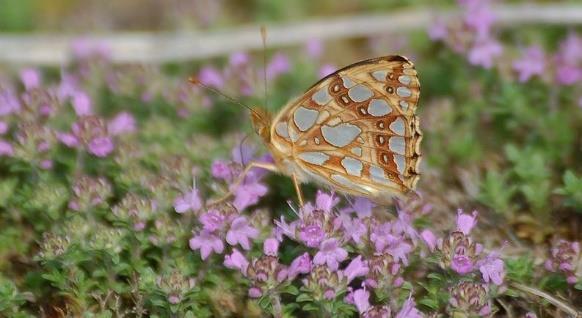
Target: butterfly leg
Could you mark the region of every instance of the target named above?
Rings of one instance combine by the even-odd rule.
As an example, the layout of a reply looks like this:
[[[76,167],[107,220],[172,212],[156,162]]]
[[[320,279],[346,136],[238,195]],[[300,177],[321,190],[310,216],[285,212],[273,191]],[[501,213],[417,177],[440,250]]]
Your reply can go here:
[[[296,174],[292,174],[292,180],[297,194],[300,206],[301,207],[305,206],[304,205],[304,201],[300,183],[298,179]]]
[[[243,182],[246,176],[250,171],[251,169],[256,168],[261,168],[273,172],[278,172],[277,166],[271,163],[259,162],[250,162],[245,168],[242,172],[232,184],[230,188],[235,190]],[[223,202],[233,196],[234,194],[232,190],[229,190],[225,195],[215,200],[211,201],[208,205],[212,206]]]

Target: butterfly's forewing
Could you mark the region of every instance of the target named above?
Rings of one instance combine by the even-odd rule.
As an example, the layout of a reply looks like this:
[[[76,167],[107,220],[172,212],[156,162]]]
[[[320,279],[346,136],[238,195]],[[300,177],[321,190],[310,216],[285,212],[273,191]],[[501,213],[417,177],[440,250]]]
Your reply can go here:
[[[303,95],[283,109],[273,121],[271,132],[271,142],[275,152],[279,150],[287,153],[275,154],[289,158],[294,164],[291,172],[305,179],[311,179],[332,185],[339,190],[347,193],[366,196],[381,202],[388,201],[395,195],[405,194],[414,189],[418,178],[418,167],[420,160],[420,142],[422,137],[415,111],[419,97],[420,85],[413,64],[402,56],[386,56],[353,64],[330,75],[315,84]]]

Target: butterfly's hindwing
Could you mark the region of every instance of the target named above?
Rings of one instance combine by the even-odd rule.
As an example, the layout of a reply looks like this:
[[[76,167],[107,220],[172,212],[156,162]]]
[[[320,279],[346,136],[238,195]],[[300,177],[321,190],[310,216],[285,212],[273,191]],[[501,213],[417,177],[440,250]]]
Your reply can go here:
[[[324,180],[345,192],[377,198],[391,194],[404,194],[414,189],[418,178],[418,167],[420,160],[420,143],[422,136],[415,112],[418,102],[420,86],[413,64],[401,56],[389,56],[356,63],[327,76],[309,89],[306,93],[283,109],[273,121],[271,138],[275,149],[291,149],[292,154],[274,154],[292,158],[304,174],[319,180]]]

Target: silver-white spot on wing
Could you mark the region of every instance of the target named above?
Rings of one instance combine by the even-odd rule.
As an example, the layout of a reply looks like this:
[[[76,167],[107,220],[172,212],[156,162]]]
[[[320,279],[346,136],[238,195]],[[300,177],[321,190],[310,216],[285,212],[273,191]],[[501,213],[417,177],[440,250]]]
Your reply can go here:
[[[405,135],[405,123],[403,119],[399,117],[390,124],[389,128],[394,132],[399,135]]]
[[[313,93],[312,99],[315,103],[321,106],[326,105],[332,98],[329,94],[327,86],[325,86],[321,88],[314,94]]]
[[[356,85],[356,83],[352,81],[349,77],[345,76],[341,76],[342,81],[345,88],[350,88]]]
[[[362,148],[360,147],[353,147],[351,150],[351,152],[355,155],[359,156],[360,158],[362,155]]]
[[[387,74],[388,72],[384,70],[380,70],[382,71],[376,71],[372,72],[372,75],[376,80],[381,81],[386,81]]]
[[[373,92],[369,88],[364,85],[360,84],[357,85],[349,89],[348,94],[348,95],[353,101],[358,102],[362,102],[367,100],[373,96]]]
[[[400,77],[399,75],[398,81],[401,83],[405,85],[409,85],[411,82],[411,77],[406,75],[401,75]]]
[[[319,112],[315,110],[309,109],[300,105],[294,113],[293,119],[298,128],[302,131],[306,131],[314,125],[319,114]]]
[[[359,160],[349,157],[345,157],[341,160],[341,164],[349,175],[360,177],[362,173],[363,167],[363,163]]]
[[[385,175],[384,170],[378,166],[374,165],[370,165],[370,175],[372,180],[379,183],[388,184],[392,183]]]
[[[398,96],[403,97],[410,97],[412,93],[410,89],[406,87],[398,87],[396,92]]]
[[[309,163],[322,166],[329,158],[329,155],[326,154],[321,152],[305,152],[297,154],[299,155],[297,156],[302,160]]]
[[[289,139],[290,136],[289,135],[288,127],[286,122],[280,122],[276,124],[275,129],[276,133],[280,136],[286,139]]]
[[[404,156],[396,154],[393,154],[395,165],[396,163],[397,170],[400,174],[404,174],[404,173],[406,166],[406,159]]]
[[[386,115],[392,111],[391,107],[390,107],[386,101],[387,100],[379,99],[372,99],[369,104],[367,109],[368,113],[372,115],[373,116],[378,117]]]
[[[362,132],[358,126],[351,124],[347,123],[343,123],[333,127],[331,126],[325,125],[321,127],[322,136],[327,142],[334,146],[339,147],[343,147],[349,144],[355,140],[358,135]]]
[[[399,102],[399,104],[400,106],[403,111],[407,111],[409,106],[408,102],[403,100]]]
[[[396,154],[405,155],[405,151],[406,147],[405,142],[405,138],[400,136],[394,136],[389,138],[389,149]]]

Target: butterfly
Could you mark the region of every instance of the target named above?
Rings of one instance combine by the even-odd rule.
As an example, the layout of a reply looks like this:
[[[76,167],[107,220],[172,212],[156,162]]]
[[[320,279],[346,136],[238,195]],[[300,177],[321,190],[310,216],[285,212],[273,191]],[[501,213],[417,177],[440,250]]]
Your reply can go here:
[[[274,159],[274,163],[252,162],[248,164],[243,175],[251,169],[257,167],[286,175],[292,178],[301,207],[304,203],[300,184],[311,181],[328,186],[341,193],[368,198],[380,204],[390,203],[394,197],[400,197],[413,193],[419,178],[419,166],[421,158],[420,145],[422,138],[418,118],[415,114],[420,94],[420,84],[413,63],[403,56],[391,55],[361,61],[345,67],[325,77],[308,89],[305,93],[289,103],[275,116],[260,107],[251,107],[252,123],[255,131],[263,140]]]

